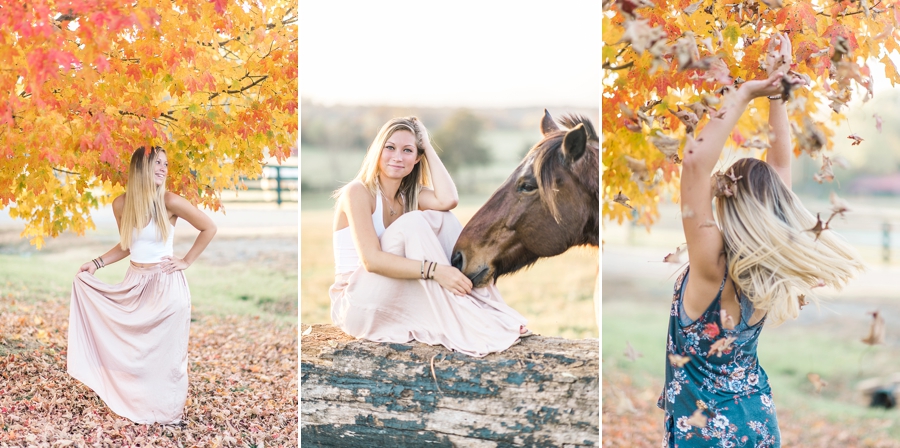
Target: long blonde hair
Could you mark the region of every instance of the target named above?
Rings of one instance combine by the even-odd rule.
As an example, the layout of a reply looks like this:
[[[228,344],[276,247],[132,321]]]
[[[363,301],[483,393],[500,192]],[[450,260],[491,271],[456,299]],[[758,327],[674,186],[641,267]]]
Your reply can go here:
[[[801,295],[811,302],[816,300],[811,290],[821,282],[839,290],[858,271],[864,267],[856,250],[833,231],[827,230],[817,235],[809,230],[816,226],[817,218],[803,207],[798,197],[785,185],[772,167],[759,159],[745,158],[735,162],[728,171],[732,195],[716,195],[716,216],[723,235],[729,276],[736,284],[739,291],[751,300],[755,308],[767,311],[767,321],[777,324],[799,316]]]
[[[166,153],[163,148],[157,146],[149,149],[141,147],[134,151],[131,158],[123,212],[119,223],[120,245],[123,249],[130,249],[134,231],[143,229],[152,219],[156,223],[159,239],[164,242],[168,239],[170,223],[165,205],[165,183],[157,186],[154,180],[154,164],[159,153]]]
[[[418,195],[422,186],[430,186],[431,182],[428,175],[429,171],[426,158],[424,156],[424,143],[422,134],[419,130],[419,121],[415,116],[393,118],[383,125],[369,147],[360,169],[354,180],[359,180],[369,191],[375,197],[378,193],[378,176],[381,170],[379,162],[385,143],[395,132],[403,130],[411,132],[415,137],[419,161],[408,175],[403,178],[396,194],[400,197],[404,207],[404,212],[418,210]],[[347,186],[335,190],[332,198],[338,198]]]

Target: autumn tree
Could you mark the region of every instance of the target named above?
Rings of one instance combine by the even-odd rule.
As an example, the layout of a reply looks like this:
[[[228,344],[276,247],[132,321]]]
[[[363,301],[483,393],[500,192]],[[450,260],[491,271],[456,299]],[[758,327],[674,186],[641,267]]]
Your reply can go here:
[[[168,189],[215,211],[221,207],[220,192],[239,183],[240,176],[257,177],[267,156],[283,161],[297,144],[297,14],[295,2],[279,0],[252,2],[213,0],[37,0],[5,3],[0,7],[0,114],[0,208],[9,207],[10,216],[25,220],[24,235],[40,248],[45,236],[56,236],[68,229],[80,234],[93,226],[89,212],[124,191],[130,154],[139,146],[160,145],[167,149],[169,164]]]
[[[650,225],[658,215],[655,207],[660,198],[671,194],[677,202],[680,152],[688,139],[716,113],[722,96],[744,81],[765,78],[765,66],[779,61],[765,61],[769,41],[775,33],[785,33],[792,43],[794,63],[791,70],[808,81],[808,87],[800,88],[785,82],[783,95],[792,122],[794,152],[820,160],[822,168],[814,177],[819,183],[833,180],[832,163],[824,150],[832,148],[833,138],[850,138],[856,145],[864,139],[859,134],[837,135],[833,129],[844,121],[849,101],[856,96],[867,102],[873,95],[872,70],[883,70],[893,85],[900,82],[900,73],[887,55],[898,51],[897,30],[900,25],[898,2],[881,0],[837,1],[753,0],[730,2],[679,0],[603,0],[603,93],[602,104],[604,216],[620,222],[632,217],[632,206],[640,223]],[[759,152],[768,148],[767,99],[756,99],[739,121],[728,142],[731,146]],[[880,131],[881,119],[877,114],[869,119],[871,125],[858,133]]]

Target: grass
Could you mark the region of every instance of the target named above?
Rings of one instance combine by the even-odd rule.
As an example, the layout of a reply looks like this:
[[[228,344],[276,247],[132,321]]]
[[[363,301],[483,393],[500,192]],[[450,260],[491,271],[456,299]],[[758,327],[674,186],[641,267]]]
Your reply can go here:
[[[194,313],[223,316],[228,315],[244,315],[257,316],[281,323],[297,324],[296,298],[297,290],[297,280],[296,271],[288,271],[253,263],[238,265],[234,263],[220,264],[202,257],[185,271],[191,292]],[[25,252],[18,255],[0,254],[0,293],[22,303],[34,303],[38,301],[53,300],[68,302],[71,292],[72,281],[81,263],[94,257],[103,250],[92,247],[62,252]],[[128,267],[127,259],[97,271],[96,276],[105,282],[113,284],[121,282]]]
[[[594,311],[593,292],[598,272],[598,253],[596,249],[586,248],[574,248],[559,256],[542,260],[529,269],[499,279],[497,285],[505,301],[529,320],[529,328],[537,334],[578,339],[583,338],[595,338],[599,336]],[[330,323],[330,301],[328,290],[334,279],[334,265],[332,243],[332,227],[333,211],[327,201],[315,196],[302,196],[301,205],[301,322],[309,324],[316,323]],[[453,212],[464,224],[474,214],[478,207],[486,198],[482,196],[461,198],[461,205]]]

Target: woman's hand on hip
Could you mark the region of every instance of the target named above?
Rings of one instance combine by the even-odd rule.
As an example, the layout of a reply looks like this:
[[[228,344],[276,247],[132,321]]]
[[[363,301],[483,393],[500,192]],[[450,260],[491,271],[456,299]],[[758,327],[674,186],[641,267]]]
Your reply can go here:
[[[93,275],[97,269],[97,268],[93,261],[89,261],[89,262],[84,263],[79,269],[78,273],[85,272],[85,271]]]
[[[473,286],[471,280],[455,267],[448,265],[439,264],[434,268],[433,275],[433,279],[439,283],[444,288],[458,295],[466,295],[471,292]]]
[[[162,259],[161,265],[163,272],[167,273],[167,274],[178,271],[183,270],[190,266],[187,262],[180,258],[172,256],[163,256]]]

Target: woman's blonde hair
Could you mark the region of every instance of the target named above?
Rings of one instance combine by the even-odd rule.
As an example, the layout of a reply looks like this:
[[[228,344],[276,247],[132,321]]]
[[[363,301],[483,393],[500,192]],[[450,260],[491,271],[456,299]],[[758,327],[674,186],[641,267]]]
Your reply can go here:
[[[161,241],[166,241],[168,237],[170,224],[165,206],[165,183],[157,186],[154,180],[154,166],[157,156],[161,153],[165,154],[165,150],[159,146],[148,149],[141,147],[134,151],[131,158],[123,212],[119,222],[120,246],[124,249],[130,249],[134,231],[142,229],[148,225],[151,219],[155,221],[158,231],[158,235]]]
[[[739,291],[751,300],[756,309],[767,310],[767,321],[777,324],[798,317],[801,299],[815,300],[811,290],[821,283],[839,289],[863,266],[855,249],[834,232],[827,230],[817,234],[811,231],[818,219],[803,207],[798,197],[784,184],[775,170],[763,161],[746,157],[734,163],[729,169],[725,180],[731,188],[730,195],[718,194],[715,202],[717,219],[723,235],[729,276],[735,283]]]
[[[418,195],[422,186],[430,186],[429,172],[426,158],[424,156],[424,143],[422,134],[419,129],[419,121],[415,116],[393,118],[383,125],[369,147],[360,169],[354,180],[358,180],[365,185],[372,195],[376,196],[379,188],[378,177],[381,171],[379,162],[384,147],[387,141],[395,132],[404,130],[412,133],[415,137],[419,161],[408,175],[403,178],[396,194],[404,205],[404,212],[418,210]],[[343,192],[346,186],[334,191],[333,197],[338,198]]]

